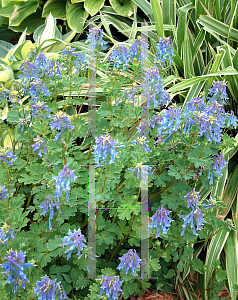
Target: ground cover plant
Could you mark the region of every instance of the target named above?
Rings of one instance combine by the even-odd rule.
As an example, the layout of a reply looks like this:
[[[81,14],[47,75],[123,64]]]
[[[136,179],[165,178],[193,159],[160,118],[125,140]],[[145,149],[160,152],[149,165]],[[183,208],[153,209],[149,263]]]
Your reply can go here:
[[[1,263],[0,291],[2,299],[101,299],[118,299],[122,293],[125,299],[135,293],[140,294],[151,285],[149,278],[154,278],[154,288],[169,291],[174,288],[175,270],[182,273],[190,263],[195,271],[203,274],[206,270],[204,263],[196,257],[194,245],[217,234],[225,234],[233,228],[232,223],[217,219],[217,214],[224,204],[208,194],[200,194],[201,185],[209,188],[217,181],[227,163],[222,155],[226,147],[236,145],[236,140],[225,133],[226,128],[237,128],[237,119],[232,111],[226,112],[224,106],[227,100],[226,83],[222,81],[215,81],[207,96],[201,95],[179,106],[172,102],[163,85],[174,54],[172,42],[169,38],[159,40],[157,44],[157,55],[152,66],[146,66],[147,45],[143,37],[138,37],[130,47],[119,44],[108,56],[106,67],[110,75],[106,81],[104,77],[96,77],[96,82],[103,90],[105,100],[95,112],[96,125],[94,129],[89,113],[81,113],[82,105],[89,102],[90,90],[88,85],[90,54],[95,53],[96,69],[100,62],[100,51],[106,51],[108,46],[103,39],[103,31],[93,28],[88,35],[89,51],[82,53],[71,47],[67,47],[58,55],[58,59],[49,59],[42,53],[33,51],[25,62],[21,65],[18,79],[1,87],[1,109],[8,105],[8,114],[2,118],[1,131],[0,173]],[[92,185],[89,181],[91,169],[95,175],[95,199],[96,253],[89,246],[88,196]],[[141,245],[141,225],[148,216],[142,214],[142,197],[146,188],[150,229],[145,239],[149,239],[147,255],[140,257]],[[211,294],[215,300],[226,276],[217,260],[213,269],[217,271],[215,277],[209,276]],[[96,261],[96,278],[88,278],[92,261]],[[129,78],[122,75],[126,69],[132,74]],[[78,97],[83,89],[87,90],[84,97]],[[191,263],[187,258],[194,253]]]

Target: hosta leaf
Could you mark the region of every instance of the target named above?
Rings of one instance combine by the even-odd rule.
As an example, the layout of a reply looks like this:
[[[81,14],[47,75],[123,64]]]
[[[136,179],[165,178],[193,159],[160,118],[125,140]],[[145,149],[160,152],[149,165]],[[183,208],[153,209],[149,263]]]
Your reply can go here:
[[[14,6],[14,10],[10,17],[9,18],[9,26],[19,26],[22,21],[37,10],[39,3],[37,0],[30,0],[28,1],[20,4],[16,6]]]
[[[76,29],[77,32],[82,33],[85,20],[86,20],[89,15],[89,14],[84,8],[84,7],[83,3],[74,3],[76,4],[71,4],[67,10],[66,15],[67,22],[69,27],[73,30]]]
[[[131,16],[133,13],[133,2],[130,0],[110,0],[110,3],[113,8],[119,15],[124,16]]]
[[[92,16],[93,16],[103,7],[104,3],[105,0],[85,0],[84,5],[85,8],[88,13]]]
[[[65,20],[66,18],[66,0],[48,0],[45,4],[43,8],[42,18],[45,18],[51,13],[54,18],[57,19]]]

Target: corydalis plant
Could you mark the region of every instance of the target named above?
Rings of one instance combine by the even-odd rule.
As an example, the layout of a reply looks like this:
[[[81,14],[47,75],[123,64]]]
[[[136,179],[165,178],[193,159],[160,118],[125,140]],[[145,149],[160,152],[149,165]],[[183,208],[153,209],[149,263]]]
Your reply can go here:
[[[105,161],[110,151],[111,157],[109,164],[113,163],[118,152],[116,152],[116,147],[118,148],[122,148],[125,146],[123,145],[117,145],[117,141],[115,141],[110,138],[110,134],[108,134],[104,136],[102,135],[99,137],[95,138],[96,140],[96,145],[93,145],[94,150],[93,152],[95,156],[95,163],[98,165],[95,167],[100,167]],[[100,158],[102,159],[101,163],[99,162]]]
[[[59,246],[65,247],[66,246],[70,247],[64,252],[66,253],[70,253],[66,256],[68,260],[71,256],[73,250],[77,248],[78,249],[78,253],[77,254],[79,259],[82,256],[81,252],[85,246],[86,247],[87,247],[86,244],[83,243],[86,242],[85,237],[81,232],[80,227],[77,231],[75,228],[73,232],[69,229],[67,236],[66,236],[63,238],[62,239],[63,243]]]
[[[121,286],[123,282],[119,280],[119,276],[113,276],[109,277],[108,274],[106,276],[102,275],[101,288],[101,292],[100,290],[99,296],[102,296],[104,289],[106,293],[106,295],[108,298],[108,300],[113,300],[118,299],[118,293],[120,293],[120,291],[123,295],[123,292],[121,288]]]
[[[121,257],[118,258],[121,260],[121,261],[118,267],[116,268],[120,270],[125,269],[126,275],[127,273],[128,275],[130,268],[134,276],[135,274],[136,276],[136,269],[139,268],[140,268],[141,259],[138,256],[135,250],[134,249],[134,253],[132,249],[131,248],[128,252]]]
[[[55,181],[55,186],[56,190],[55,191],[55,195],[59,202],[59,197],[61,196],[64,191],[66,191],[66,201],[70,200],[69,199],[70,184],[72,180],[75,181],[77,177],[73,172],[74,170],[71,171],[68,167],[69,164],[68,164],[64,166],[62,171],[59,172],[58,176],[52,176]]]
[[[47,277],[49,276],[45,275],[44,277],[41,277],[41,280],[36,282],[36,287],[34,287],[34,293],[37,295],[38,299],[39,300],[45,300],[56,299],[56,293],[58,294],[58,298],[59,300],[68,299],[68,298],[65,292],[63,285],[60,285],[61,282],[57,282],[57,279],[53,280]]]
[[[18,289],[19,282],[24,290],[26,286],[25,282],[26,282],[30,283],[24,272],[24,269],[29,267],[34,266],[34,264],[30,262],[25,263],[26,252],[9,250],[11,251],[8,251],[8,255],[3,258],[7,261],[0,266],[4,269],[3,273],[7,275],[7,279],[6,283],[10,284],[14,284],[14,292],[15,294]]]

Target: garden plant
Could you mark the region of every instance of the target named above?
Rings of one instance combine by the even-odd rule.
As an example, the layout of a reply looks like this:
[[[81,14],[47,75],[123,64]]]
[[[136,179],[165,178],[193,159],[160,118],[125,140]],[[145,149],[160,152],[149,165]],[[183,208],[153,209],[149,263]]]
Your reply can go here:
[[[227,167],[224,150],[237,146],[237,140],[225,132],[237,127],[237,119],[233,112],[224,110],[228,100],[225,81],[215,81],[207,92],[186,101],[181,105],[173,101],[163,85],[172,67],[174,54],[173,41],[169,38],[160,38],[156,44],[156,56],[151,64],[148,60],[148,42],[144,33],[137,37],[131,46],[118,44],[103,57],[102,52],[110,48],[103,38],[103,30],[91,26],[85,46],[88,50],[82,52],[68,46],[54,58],[48,58],[40,51],[32,51],[25,62],[21,64],[17,78],[1,86],[1,109],[7,108],[7,113],[1,116],[0,187],[1,256],[0,294],[2,299],[118,299],[122,294],[125,299],[134,294],[140,294],[152,284],[155,290],[172,291],[177,280],[175,275],[186,271],[189,265],[200,274],[206,273],[211,299],[219,299],[218,294],[226,278],[226,273],[220,266],[220,261],[216,260],[211,273],[207,274],[207,265],[195,255],[200,251],[194,246],[215,236],[229,234],[234,228],[232,221],[217,219],[218,212],[226,207],[222,201],[208,193],[201,193],[202,187],[208,189],[214,186],[222,176],[222,170]],[[102,89],[104,100],[99,105],[92,103],[98,86]],[[94,203],[93,211],[95,231],[92,227],[92,196]],[[105,78],[98,68],[104,68],[109,75]],[[86,105],[90,111],[82,113],[82,108]],[[95,239],[95,248],[91,240]],[[187,257],[194,257],[190,262]],[[94,266],[96,273],[92,276]]]

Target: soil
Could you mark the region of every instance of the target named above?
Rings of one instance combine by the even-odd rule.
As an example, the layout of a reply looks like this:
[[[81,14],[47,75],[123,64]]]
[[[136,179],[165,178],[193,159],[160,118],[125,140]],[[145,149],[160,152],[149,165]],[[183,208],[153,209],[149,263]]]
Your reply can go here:
[[[172,299],[181,300],[186,300],[188,299],[183,299],[179,294],[171,293],[158,292],[154,293],[148,289],[147,288],[143,295],[139,296],[134,295],[129,297],[128,299],[123,298],[123,296],[122,296],[118,299],[123,300],[174,300]],[[230,295],[225,286],[223,286],[223,290],[217,295],[219,295],[219,299],[223,299],[223,298],[227,299],[231,299]],[[190,280],[192,284],[193,283],[198,283],[197,276],[195,272],[193,279],[194,280]],[[196,294],[198,300],[203,300],[201,296],[200,292]]]

